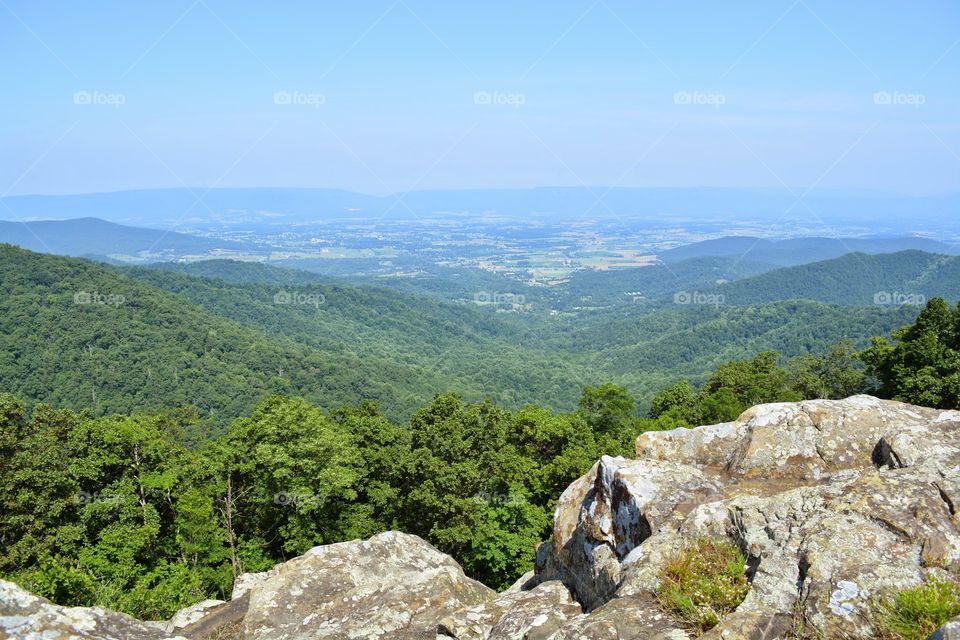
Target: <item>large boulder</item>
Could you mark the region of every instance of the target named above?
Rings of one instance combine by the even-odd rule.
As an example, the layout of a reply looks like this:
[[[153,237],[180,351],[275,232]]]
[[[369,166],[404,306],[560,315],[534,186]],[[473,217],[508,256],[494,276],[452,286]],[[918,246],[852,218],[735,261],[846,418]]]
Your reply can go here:
[[[248,609],[241,625],[239,638],[253,640],[342,638],[393,639],[435,638],[437,626],[441,619],[462,608],[491,600],[497,594],[484,585],[466,577],[458,564],[419,537],[395,532],[386,532],[364,541],[354,541],[317,547],[279,566],[275,574],[251,588],[245,595],[249,597]]]
[[[746,555],[752,588],[745,601],[704,638],[780,638],[801,618],[809,631],[829,637],[872,638],[871,609],[879,597],[933,577],[960,573],[960,526],[955,508],[960,498],[960,412],[929,409],[859,395],[846,400],[772,404],[753,407],[733,423],[642,434],[637,441],[638,460],[604,458],[566,490],[557,507],[552,545],[537,557],[538,576],[562,580],[588,612],[583,621],[636,598],[652,600],[662,567],[675,553],[703,537],[733,542]]]
[[[0,581],[0,638],[19,639],[49,639],[68,638],[78,640],[162,640],[183,639],[162,629],[160,625],[145,623],[126,615],[98,608],[78,607],[66,607],[55,605],[43,598],[33,595],[11,582]]]

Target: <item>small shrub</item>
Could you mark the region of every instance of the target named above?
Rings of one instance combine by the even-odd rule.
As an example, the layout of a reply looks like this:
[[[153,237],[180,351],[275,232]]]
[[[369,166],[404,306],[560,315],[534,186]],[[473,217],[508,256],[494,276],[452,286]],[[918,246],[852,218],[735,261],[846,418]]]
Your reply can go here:
[[[892,640],[923,640],[952,618],[960,615],[960,583],[949,580],[932,580],[918,586],[898,592],[880,607],[880,614],[876,623],[879,637]]]
[[[735,610],[744,599],[751,588],[746,578],[746,560],[734,545],[702,538],[667,563],[660,575],[661,583],[656,594],[661,606],[678,617],[681,621],[699,632],[703,632],[715,626],[723,616]]]

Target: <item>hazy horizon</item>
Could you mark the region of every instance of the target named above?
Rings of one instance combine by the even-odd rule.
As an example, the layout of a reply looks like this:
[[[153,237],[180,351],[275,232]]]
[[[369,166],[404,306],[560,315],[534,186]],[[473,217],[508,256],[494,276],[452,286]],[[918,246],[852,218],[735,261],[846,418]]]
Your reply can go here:
[[[18,198],[88,196],[139,192],[180,190],[197,192],[234,190],[239,191],[299,190],[304,191],[339,191],[376,198],[388,198],[404,194],[436,192],[529,191],[559,189],[577,189],[670,190],[724,190],[760,193],[765,192],[802,192],[809,189],[810,193],[837,195],[894,197],[901,198],[934,198],[960,194],[960,187],[924,194],[915,194],[887,189],[863,187],[850,187],[810,188],[806,185],[768,186],[737,185],[733,186],[683,185],[654,185],[636,186],[597,184],[583,185],[543,184],[510,187],[494,186],[424,188],[387,192],[368,191],[344,188],[332,185],[271,185],[255,184],[247,186],[225,187],[212,187],[201,184],[188,185],[176,185],[96,191],[52,192],[36,192],[9,194],[1,197],[5,199]]]

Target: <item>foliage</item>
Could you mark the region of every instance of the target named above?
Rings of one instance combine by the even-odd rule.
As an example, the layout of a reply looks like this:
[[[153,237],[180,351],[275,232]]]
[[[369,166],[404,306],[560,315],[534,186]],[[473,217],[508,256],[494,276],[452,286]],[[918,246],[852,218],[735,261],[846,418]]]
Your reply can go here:
[[[467,403],[455,394],[442,394],[414,415],[407,427],[392,423],[370,402],[327,413],[302,398],[268,396],[246,417],[236,419],[222,436],[191,446],[188,437],[194,417],[188,412],[95,416],[38,405],[30,415],[13,395],[0,395],[0,445],[6,455],[0,461],[0,573],[57,602],[74,605],[106,605],[148,619],[166,618],[179,608],[205,598],[227,597],[239,572],[263,570],[317,545],[364,537],[392,528],[416,533],[457,558],[471,575],[501,589],[531,568],[535,545],[549,535],[550,517],[558,493],[605,453],[623,454],[644,423],[618,414],[617,433],[596,433],[580,414],[556,414],[533,406],[515,414],[490,402]],[[633,407],[633,400],[621,388],[605,388],[615,407]]]
[[[805,398],[812,399],[843,398],[863,392],[867,389],[867,376],[862,363],[858,361],[855,347],[851,339],[845,339],[830,347],[826,353],[820,355],[806,354],[791,359],[788,366],[791,375],[793,388]]]
[[[893,333],[894,344],[881,337],[874,337],[871,346],[859,355],[868,366],[869,373],[877,379],[877,392],[882,396],[915,404],[948,409],[960,408],[960,305],[952,308],[940,297],[930,300],[913,325],[903,327]]]
[[[748,360],[728,362],[719,366],[705,383],[695,393],[689,382],[683,381],[665,389],[656,395],[651,402],[651,417],[656,419],[659,429],[732,421],[748,408],[761,403],[802,400],[804,395],[792,386],[789,372],[778,365],[780,355],[774,352],[763,352]]]
[[[671,559],[661,571],[657,597],[662,606],[692,628],[701,633],[711,629],[727,614],[733,611],[743,601],[750,589],[746,576],[746,562],[744,557],[734,545],[701,538]]]

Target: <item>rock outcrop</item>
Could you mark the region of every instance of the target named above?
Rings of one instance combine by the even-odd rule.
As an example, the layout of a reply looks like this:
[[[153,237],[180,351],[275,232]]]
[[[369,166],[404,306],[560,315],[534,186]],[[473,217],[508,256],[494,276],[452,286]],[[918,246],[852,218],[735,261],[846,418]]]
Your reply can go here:
[[[184,640],[179,636],[168,633],[159,625],[139,621],[129,616],[99,608],[75,607],[61,607],[30,593],[10,582],[0,581],[0,639],[26,639],[117,640]]]
[[[466,576],[457,563],[418,537],[389,531],[366,540],[321,546],[266,572],[239,577],[230,602],[206,601],[182,611],[168,623],[146,623],[100,609],[59,607],[0,581],[0,639],[54,637],[164,640],[178,634],[192,640],[368,639],[373,640],[681,640],[699,637],[660,607],[656,595],[663,567],[678,552],[705,538],[732,543],[746,558],[750,589],[744,601],[700,639],[874,638],[878,598],[931,578],[956,578],[960,572],[960,412],[928,409],[858,395],[843,401],[814,401],[756,406],[732,423],[641,434],[636,443],[637,460],[605,457],[567,488],[557,503],[552,540],[537,549],[536,569],[500,595]],[[960,622],[954,620],[931,638],[960,638]]]
[[[258,640],[286,638],[389,638],[406,639],[434,637],[438,621],[462,608],[487,602],[497,595],[490,588],[466,577],[458,564],[418,537],[388,531],[365,541],[355,541],[317,547],[279,566],[275,573],[252,587],[244,595],[250,599],[237,636],[243,640]]]
[[[756,406],[733,423],[642,434],[636,442],[638,460],[605,457],[565,491],[556,510],[553,543],[538,560],[538,575],[563,581],[592,616],[622,598],[653,597],[664,563],[679,550],[703,537],[727,540],[739,547],[747,559],[752,589],[740,607],[704,638],[778,638],[788,634],[799,618],[813,636],[874,638],[872,609],[881,595],[918,584],[925,579],[960,572],[960,526],[955,507],[960,499],[960,412],[928,409],[858,395],[843,401],[814,401]],[[662,633],[662,620],[651,624],[651,633]]]

